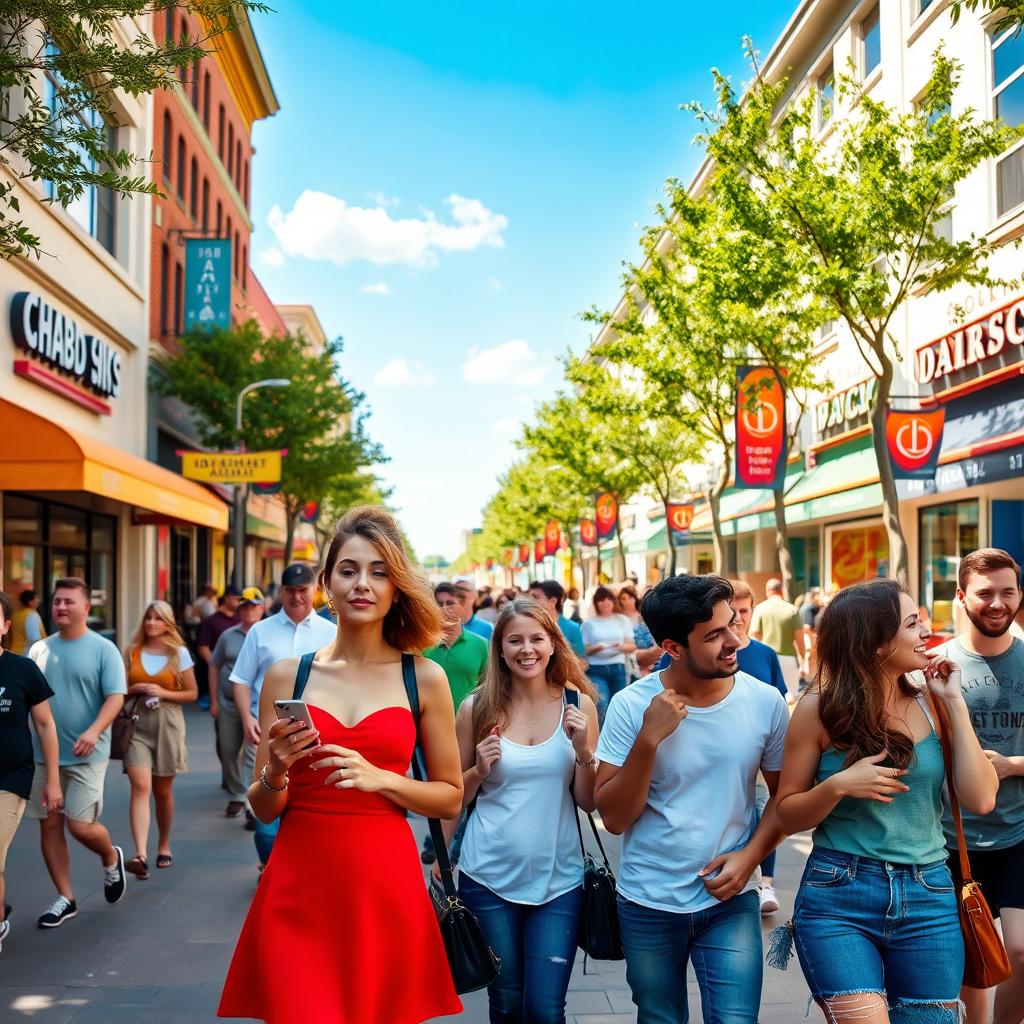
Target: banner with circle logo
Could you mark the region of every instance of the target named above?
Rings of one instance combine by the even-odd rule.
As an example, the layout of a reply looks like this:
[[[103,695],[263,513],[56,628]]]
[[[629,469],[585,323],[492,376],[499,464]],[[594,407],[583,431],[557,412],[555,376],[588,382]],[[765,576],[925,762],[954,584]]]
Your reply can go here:
[[[515,549],[511,548],[508,548],[503,550],[503,564],[510,569],[514,564],[515,554]]]
[[[598,496],[595,512],[595,519],[597,542],[607,541],[615,537],[618,519],[618,506],[616,496],[608,491]]]
[[[555,555],[559,549],[561,542],[561,532],[559,523],[556,520],[552,519],[547,521],[544,534],[545,552],[548,555]]]
[[[590,519],[579,519],[580,542],[584,546],[592,547],[598,544],[596,525],[595,521]]]
[[[543,538],[535,539],[534,548],[534,559],[536,563],[541,563],[545,556],[545,542]]]
[[[736,467],[734,487],[739,488],[777,489],[783,486],[786,464],[785,391],[773,368],[762,366],[738,367],[737,376],[736,424]]]
[[[681,545],[686,543],[694,516],[695,509],[693,504],[667,503],[665,507],[666,511],[666,522],[671,535],[672,545]]]
[[[529,564],[530,556],[530,551],[531,549],[529,544],[522,544],[519,546],[518,557],[519,566],[524,566]]]
[[[934,480],[943,437],[945,408],[929,411],[900,412],[889,408],[886,412],[886,439],[894,478],[906,480]]]

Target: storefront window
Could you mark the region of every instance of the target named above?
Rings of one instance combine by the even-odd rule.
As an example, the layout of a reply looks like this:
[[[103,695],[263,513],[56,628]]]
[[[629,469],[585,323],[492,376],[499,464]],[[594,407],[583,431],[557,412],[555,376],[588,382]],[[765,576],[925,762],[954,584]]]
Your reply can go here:
[[[931,617],[932,629],[936,631],[952,629],[954,624],[953,604],[957,587],[957,575],[960,559],[979,547],[979,507],[976,499],[927,507],[920,510],[920,601]]]

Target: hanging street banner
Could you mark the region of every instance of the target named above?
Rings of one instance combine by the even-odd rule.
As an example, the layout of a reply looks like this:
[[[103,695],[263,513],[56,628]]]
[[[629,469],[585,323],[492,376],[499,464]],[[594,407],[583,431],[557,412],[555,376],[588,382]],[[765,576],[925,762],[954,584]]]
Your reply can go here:
[[[492,558],[487,558],[485,563],[486,569],[490,570],[494,568],[495,560]]]
[[[945,408],[929,411],[899,412],[889,408],[886,412],[886,439],[894,478],[900,480],[934,480],[943,436]]]
[[[685,544],[688,539],[690,529],[694,516],[695,506],[690,504],[667,503],[665,507],[666,511],[666,523],[671,535],[671,541],[674,546]]]
[[[311,501],[304,504],[300,516],[301,522],[312,524],[317,522],[319,517],[320,511],[319,503],[315,501]]]
[[[580,541],[583,546],[592,547],[597,546],[598,543],[596,525],[595,521],[590,519],[579,519]]]
[[[511,568],[514,564],[515,554],[515,550],[511,548],[508,548],[503,550],[503,564],[507,567]]]
[[[204,482],[228,484],[275,484],[281,481],[281,461],[284,450],[259,452],[201,452],[183,451],[178,453],[182,459],[182,474],[185,478]]]
[[[192,239],[185,239],[184,328],[186,332],[195,328],[210,330],[214,328],[228,329],[231,325],[231,279],[232,259],[231,242],[227,239]]]
[[[547,521],[544,534],[545,552],[546,555],[555,555],[559,549],[561,542],[561,529],[558,521],[552,519]]]
[[[771,367],[757,366],[738,367],[737,376],[736,424],[736,467],[734,488],[778,489],[782,487],[785,476],[786,458],[785,394],[781,383]]]
[[[545,557],[545,543],[543,538],[535,539],[534,548],[534,559],[536,563],[541,563]]]
[[[530,544],[522,544],[519,546],[518,557],[519,566],[525,566],[529,564],[530,556]]]
[[[605,492],[598,497],[596,504],[596,527],[597,541],[601,542],[613,539],[615,537],[618,518],[618,508],[616,496],[609,492]]]

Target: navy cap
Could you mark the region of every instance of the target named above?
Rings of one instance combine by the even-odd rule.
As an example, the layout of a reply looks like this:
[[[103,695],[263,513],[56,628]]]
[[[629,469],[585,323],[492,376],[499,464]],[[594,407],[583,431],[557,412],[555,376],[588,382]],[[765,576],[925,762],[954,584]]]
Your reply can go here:
[[[223,592],[223,597],[242,597],[242,591],[237,587],[233,585],[228,585]]]
[[[312,569],[307,565],[303,563],[293,563],[286,568],[283,573],[281,579],[281,585],[287,587],[311,585],[315,582],[315,575]]]

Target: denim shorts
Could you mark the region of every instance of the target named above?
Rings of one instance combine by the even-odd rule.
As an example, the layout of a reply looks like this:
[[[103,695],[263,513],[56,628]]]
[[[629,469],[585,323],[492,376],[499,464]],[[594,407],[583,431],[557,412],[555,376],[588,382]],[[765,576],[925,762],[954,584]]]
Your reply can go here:
[[[956,1007],[963,974],[964,949],[953,882],[944,860],[924,865],[899,865],[815,847],[807,862],[795,902],[793,921],[797,954],[812,995],[819,1001],[841,995],[876,993],[886,996],[892,1022],[957,1021]]]

